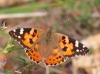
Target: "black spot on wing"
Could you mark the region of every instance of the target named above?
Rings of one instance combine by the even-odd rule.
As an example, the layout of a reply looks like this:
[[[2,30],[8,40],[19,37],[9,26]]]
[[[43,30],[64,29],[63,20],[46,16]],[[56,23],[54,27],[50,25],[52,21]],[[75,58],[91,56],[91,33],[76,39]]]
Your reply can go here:
[[[61,56],[58,57],[61,58]]]
[[[68,36],[69,43],[73,43],[74,47],[75,45],[75,41],[77,41],[73,39],[69,37]]]
[[[34,29],[34,33],[37,33],[37,31],[38,30]]]
[[[37,32],[36,28],[35,30],[34,28],[34,34],[33,32],[32,37],[35,37]]]
[[[57,63],[53,64],[56,65],[57,65]]]
[[[30,44],[33,44],[34,43],[31,38],[29,40]]]
[[[62,44],[66,44],[65,40],[61,41],[64,43]]]
[[[66,39],[65,38],[65,36],[62,36],[62,40]]]
[[[36,36],[33,32],[32,37]]]
[[[23,34],[24,33],[26,33],[30,34],[30,32],[32,28],[24,28]]]
[[[44,63],[47,65],[48,65],[48,63]]]
[[[66,46],[61,50],[66,51],[67,51],[67,47]]]

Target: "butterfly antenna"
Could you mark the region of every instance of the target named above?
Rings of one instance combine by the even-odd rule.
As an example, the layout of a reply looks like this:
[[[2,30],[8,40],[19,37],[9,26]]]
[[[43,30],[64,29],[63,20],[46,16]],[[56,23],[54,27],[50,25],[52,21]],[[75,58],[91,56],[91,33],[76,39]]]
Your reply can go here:
[[[66,22],[70,20],[68,19],[59,24],[57,25],[61,25]]]
[[[45,16],[45,17],[47,21],[49,26],[51,26],[49,21],[46,15]],[[43,9],[43,14],[45,12]]]

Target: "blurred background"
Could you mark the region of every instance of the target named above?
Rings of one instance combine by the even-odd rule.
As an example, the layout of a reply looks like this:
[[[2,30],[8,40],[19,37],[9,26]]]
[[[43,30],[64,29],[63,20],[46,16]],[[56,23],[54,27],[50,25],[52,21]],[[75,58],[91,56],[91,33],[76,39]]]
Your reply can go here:
[[[5,53],[7,54],[0,54],[0,74],[4,73],[5,74],[100,74],[100,0],[0,0],[0,25],[2,26],[4,22],[7,28],[3,30],[1,28],[0,33],[0,49],[1,53],[7,46],[9,36],[8,33],[10,30],[18,28],[18,27],[23,28],[40,28],[46,30],[49,26],[49,24],[53,26],[55,32],[61,33],[69,36],[81,42],[86,46],[89,48],[90,52],[89,54],[85,56],[77,57],[69,59],[64,63],[54,67],[45,67],[43,63],[38,65],[36,64],[32,66],[32,68],[25,67],[30,64],[24,65],[23,66],[23,61],[26,62],[30,62],[30,60],[26,54],[25,53],[23,48],[21,49],[16,48],[16,50],[10,50],[12,51]],[[48,19],[48,22],[45,17],[45,15]],[[19,47],[21,46],[16,43],[15,44],[19,46]],[[45,12],[42,11],[44,10]]]

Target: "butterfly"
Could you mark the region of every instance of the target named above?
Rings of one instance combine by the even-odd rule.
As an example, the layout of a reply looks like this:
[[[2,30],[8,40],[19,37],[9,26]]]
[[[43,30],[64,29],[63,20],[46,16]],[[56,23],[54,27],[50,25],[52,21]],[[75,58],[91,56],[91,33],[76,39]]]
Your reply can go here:
[[[48,66],[54,66],[58,65],[67,60],[68,56],[69,58],[72,57],[82,55],[84,55],[88,53],[89,53],[89,49],[81,43],[78,41],[66,35],[58,33],[53,32],[52,27],[49,28],[45,31],[41,29],[35,28],[20,28],[9,31],[9,35],[14,39],[19,42],[22,47],[24,47],[24,49],[29,58],[36,63],[38,63],[42,62]]]

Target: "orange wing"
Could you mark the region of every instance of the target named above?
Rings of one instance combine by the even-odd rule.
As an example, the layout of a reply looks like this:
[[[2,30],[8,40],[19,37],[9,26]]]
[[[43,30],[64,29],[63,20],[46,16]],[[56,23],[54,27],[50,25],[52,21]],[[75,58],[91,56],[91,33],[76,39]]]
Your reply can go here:
[[[81,43],[78,41],[69,37],[62,34],[56,33],[57,36],[58,34],[59,41],[59,45],[63,53],[63,56],[66,57],[72,57],[78,55],[76,56],[88,54],[89,53],[89,49]]]
[[[33,46],[33,45],[39,38],[44,32],[44,31],[40,29],[28,28],[20,28],[22,29],[18,29],[12,30],[10,31],[9,34],[12,38],[18,41],[21,45],[21,46],[25,48],[26,53],[29,57],[31,59],[35,62],[38,63],[42,61],[42,58],[38,51],[35,50],[38,49],[39,45],[35,45],[34,49],[32,46]],[[32,47],[32,48],[31,49],[31,47]]]

